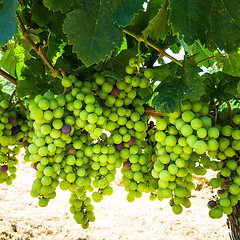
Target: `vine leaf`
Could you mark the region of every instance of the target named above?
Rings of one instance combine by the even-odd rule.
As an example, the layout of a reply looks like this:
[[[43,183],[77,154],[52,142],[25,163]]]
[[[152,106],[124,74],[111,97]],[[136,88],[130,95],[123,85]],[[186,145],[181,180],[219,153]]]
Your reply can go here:
[[[171,28],[169,24],[168,25],[168,20],[170,11],[168,8],[169,2],[170,1],[166,0],[164,4],[160,9],[155,17],[150,21],[149,22],[148,26],[143,31],[144,38],[146,39],[149,37],[158,41],[160,39],[164,41],[171,31]]]
[[[13,36],[17,31],[18,23],[16,17],[16,12],[18,5],[17,1],[15,0],[6,0],[8,1],[4,1],[2,8],[0,10],[0,45],[3,45],[7,43]]]
[[[67,11],[70,9],[75,1],[76,0],[66,0],[68,1],[64,0],[43,0],[43,3],[46,7],[55,12],[56,11],[66,12]]]
[[[116,3],[116,9],[113,17],[114,21],[116,21],[118,25],[120,25],[124,26],[129,25],[132,21],[134,17],[134,14],[137,13],[138,10],[143,8],[143,3],[146,1],[144,0],[117,0]]]
[[[202,71],[197,65],[196,67],[196,62],[193,55],[191,58],[185,59],[184,63],[183,68],[178,66],[176,71],[175,64],[170,65],[169,72],[170,70],[170,75],[163,80],[157,87],[155,90],[155,95],[152,101],[152,105],[159,111],[162,113],[171,112],[175,111],[180,105],[183,99],[188,99],[191,101],[195,101],[199,100],[204,93],[204,89],[203,80],[198,73]]]
[[[213,1],[205,0],[171,0],[169,7],[171,11],[170,14],[170,23],[172,23],[172,27],[175,34],[180,33],[184,37],[184,41],[191,46],[194,42],[194,41],[198,39],[209,48],[216,49],[217,46],[220,49],[224,49],[225,51],[230,52],[237,49],[240,43],[240,37],[239,33],[240,29],[240,15],[239,17],[240,1],[224,0],[211,0]]]
[[[58,93],[63,91],[63,87],[61,85],[61,81],[58,80],[60,79],[55,79],[50,75],[46,75],[45,72],[45,66],[41,60],[42,59],[35,58],[37,59],[33,59],[25,61],[26,67],[22,73],[22,78],[23,76],[24,80],[20,80],[18,81],[18,85],[16,86],[18,97],[22,97],[29,96],[32,98],[36,96],[38,94],[42,94],[50,89],[51,91],[52,89],[54,93]]]
[[[240,54],[236,52],[229,54],[224,58],[225,60],[223,64],[223,72],[227,74],[231,75],[235,77],[240,77]]]
[[[238,77],[234,77],[230,75],[222,73],[223,72],[217,72],[219,73],[209,74],[204,74],[204,83],[207,95],[206,98],[209,100],[216,98],[220,101],[227,101],[233,98],[240,93],[238,90],[239,84],[239,79]]]
[[[129,50],[123,50],[119,55],[114,58],[109,59],[106,63],[102,70],[102,73],[107,76],[112,77],[118,80],[124,79],[126,75],[126,66],[128,65],[130,57],[135,57],[135,54]]]
[[[191,55],[198,54],[195,58],[197,63],[199,61],[206,59],[214,55],[213,54],[213,53],[203,46],[199,40],[196,40],[194,44],[191,46],[189,48]],[[215,60],[214,59],[210,59],[207,61],[205,61],[199,64],[199,66],[205,66],[207,68],[213,66],[213,65],[215,62]]]
[[[123,34],[121,30],[113,22],[113,8],[109,1],[105,0],[84,0],[84,5],[83,9],[75,10],[68,14],[64,22],[64,26],[63,31],[67,34],[68,38],[68,42],[73,45],[73,49],[77,54],[78,58],[81,59],[86,66],[89,66],[100,61],[105,59],[107,55],[110,55],[112,51],[116,48],[121,46],[123,39]]]
[[[14,77],[16,77],[16,70],[17,60],[15,54],[14,47],[12,47],[8,49],[2,56],[0,60],[0,65],[3,69],[9,73]]]

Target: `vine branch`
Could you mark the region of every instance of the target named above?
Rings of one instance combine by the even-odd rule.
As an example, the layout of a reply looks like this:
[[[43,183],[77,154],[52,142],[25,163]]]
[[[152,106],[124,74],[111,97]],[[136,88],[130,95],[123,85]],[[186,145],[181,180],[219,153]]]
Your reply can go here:
[[[223,56],[226,54],[224,53],[216,55],[215,55],[204,59],[196,63],[198,64],[203,63],[201,62],[207,61],[213,58],[217,58],[218,57]]]
[[[145,42],[145,43],[153,48],[159,52],[160,56],[164,56],[170,59],[177,64],[182,67],[183,67],[183,64],[173,57],[168,54],[164,51],[154,44],[150,42],[147,40],[145,41],[143,37],[139,36],[136,35],[132,33],[125,29],[123,29],[123,32],[134,38],[139,42]]]
[[[0,75],[15,85],[18,85],[17,80],[12,76],[1,69],[0,70]]]
[[[229,113],[229,115],[230,125],[233,126],[233,122],[232,121],[233,115],[230,103],[228,102],[230,101],[226,101],[228,107]]]
[[[35,51],[41,58],[48,67],[50,70],[53,76],[56,77],[61,78],[58,73],[54,68],[53,66],[45,56],[42,51],[41,47],[37,48],[36,46],[29,37],[27,33],[26,32],[25,28],[18,15],[17,18],[19,22],[21,31],[22,31],[23,36],[26,40],[31,46]]]

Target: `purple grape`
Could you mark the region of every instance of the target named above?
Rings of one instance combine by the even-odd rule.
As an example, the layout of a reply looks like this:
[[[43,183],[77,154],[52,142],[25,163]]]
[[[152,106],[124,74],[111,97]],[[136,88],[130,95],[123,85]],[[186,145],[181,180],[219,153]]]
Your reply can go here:
[[[221,187],[224,188],[228,188],[228,182],[227,181],[224,181],[221,183]]]
[[[8,120],[8,122],[13,124],[16,123],[16,118],[14,116],[10,116]]]
[[[120,94],[120,90],[116,87],[114,87],[111,92],[111,95],[114,97],[118,97]]]
[[[37,169],[37,165],[40,163],[38,162],[36,163],[34,163],[33,167],[36,171]]]
[[[20,126],[16,126],[12,128],[13,135],[14,134],[16,134],[21,131],[21,127]]]
[[[211,201],[208,202],[208,206],[211,208],[214,208],[216,205],[216,201],[211,200]]]
[[[23,115],[19,113],[17,113],[17,118],[19,119],[26,120],[27,119],[26,116]]]
[[[26,139],[23,143],[24,147],[28,147],[30,144]]]
[[[123,142],[119,144],[115,144],[115,149],[120,151],[121,150],[124,148],[124,143]]]
[[[125,162],[123,165],[123,169],[127,171],[128,169],[129,171],[131,167],[131,163],[129,162]]]
[[[3,172],[7,172],[8,168],[8,166],[6,165],[2,165],[0,169],[2,173]]]
[[[224,189],[220,189],[216,192],[219,194],[222,194],[226,192],[226,190]]]
[[[135,145],[136,141],[136,139],[133,135],[130,140],[129,139],[128,143],[130,146]]]
[[[72,127],[70,125],[66,124],[64,126],[63,124],[62,131],[64,134],[70,134],[72,129]]]

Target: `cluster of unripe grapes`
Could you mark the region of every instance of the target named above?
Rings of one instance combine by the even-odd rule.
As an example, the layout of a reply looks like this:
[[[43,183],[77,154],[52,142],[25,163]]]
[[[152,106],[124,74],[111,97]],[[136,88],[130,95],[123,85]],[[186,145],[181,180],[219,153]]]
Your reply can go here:
[[[0,92],[0,183],[6,183],[7,185],[11,185],[13,180],[16,178],[16,174],[18,161],[16,157],[21,149],[24,145],[25,140],[27,140],[29,136],[28,135],[29,126],[27,125],[27,121],[25,117],[23,117],[24,113],[22,109],[14,102],[10,102],[11,96],[4,92]]]
[[[240,123],[240,112],[237,108],[233,110],[233,117],[229,112],[228,108],[221,110],[216,117],[216,111],[212,114],[209,110],[208,105],[204,103],[184,101],[178,111],[169,114],[157,120],[155,137],[157,142],[156,147],[158,156],[151,174],[158,180],[159,189],[157,193],[158,198],[171,198],[170,204],[174,213],[179,214],[182,212],[182,206],[187,207],[191,206],[190,199],[191,191],[194,187],[193,178],[192,174],[201,175],[205,175],[208,168],[218,172],[217,177],[212,179],[210,183],[213,188],[218,188],[217,195],[214,200],[209,201],[208,206],[211,210],[209,212],[209,216],[213,218],[220,218],[224,214],[232,214],[232,207],[235,206],[240,198],[240,170],[238,152],[240,149],[240,131],[238,127]]]
[[[124,79],[114,78],[97,71],[91,79],[79,80],[73,75],[61,78],[65,93],[55,95],[49,91],[36,97],[28,102],[24,118],[22,111],[15,106],[11,109],[11,103],[7,100],[11,96],[0,95],[0,182],[10,184],[16,176],[17,155],[21,147],[25,146],[25,154],[24,159],[31,162],[32,166],[36,171],[36,177],[32,185],[31,196],[37,198],[40,207],[46,207],[50,200],[56,197],[56,190],[58,186],[62,190],[71,192],[70,203],[70,211],[74,216],[75,221],[86,229],[95,219],[91,199],[96,202],[100,202],[104,196],[110,196],[113,192],[112,183],[115,179],[116,169],[121,167],[122,182],[127,192],[127,200],[131,202],[148,192],[150,200],[170,198],[170,204],[174,213],[179,214],[183,211],[183,207],[187,208],[191,206],[190,198],[191,192],[195,187],[193,180],[193,175],[205,175],[208,168],[218,172],[217,177],[210,181],[211,186],[218,189],[216,198],[208,203],[210,210],[209,215],[213,218],[220,218],[224,213],[231,214],[233,206],[237,204],[240,197],[240,168],[238,151],[240,150],[240,111],[234,109],[232,113],[224,108],[217,116],[209,110],[209,104],[184,100],[177,111],[160,116],[156,116],[154,120],[145,114],[145,109],[142,105],[139,92],[148,87],[154,80],[154,69],[139,68],[138,58],[131,58],[126,69],[126,75]]]

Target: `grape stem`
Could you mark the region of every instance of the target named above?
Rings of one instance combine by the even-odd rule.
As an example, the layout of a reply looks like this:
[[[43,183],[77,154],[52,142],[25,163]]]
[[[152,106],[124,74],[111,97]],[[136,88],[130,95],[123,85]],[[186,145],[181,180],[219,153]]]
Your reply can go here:
[[[165,56],[166,57],[170,59],[177,64],[182,67],[183,67],[183,64],[173,57],[171,56],[161,49],[159,47],[140,36],[138,36],[125,29],[123,29],[123,32],[134,38],[139,42],[145,42],[145,43],[153,48],[158,51],[160,56],[163,57]]]
[[[16,88],[11,95],[10,100],[9,98],[9,102],[12,102],[13,98],[16,93]]]
[[[165,113],[156,112],[154,108],[150,107],[146,107],[145,110],[144,114],[146,115],[157,116],[162,116],[162,117],[166,115]]]
[[[58,72],[59,71],[55,70],[53,66],[50,62],[44,55],[40,46],[38,49],[35,44],[32,41],[27,34],[24,26],[20,19],[20,18],[17,14],[17,18],[19,22],[21,31],[22,31],[23,36],[26,40],[31,46],[35,51],[41,58],[48,67],[49,68],[51,72],[53,77],[57,77],[61,79],[61,77]]]
[[[225,53],[220,54],[216,55],[215,55],[204,59],[196,63],[198,64],[202,63],[202,62],[210,60],[210,59],[220,57],[225,55]]]
[[[21,100],[19,98],[19,102],[18,102],[22,109],[26,117],[26,110]]]
[[[18,85],[17,80],[12,76],[1,69],[0,70],[0,75],[15,85]]]
[[[233,122],[232,121],[233,115],[231,107],[229,101],[226,101],[228,107],[229,113],[229,115],[230,125],[233,126]]]

